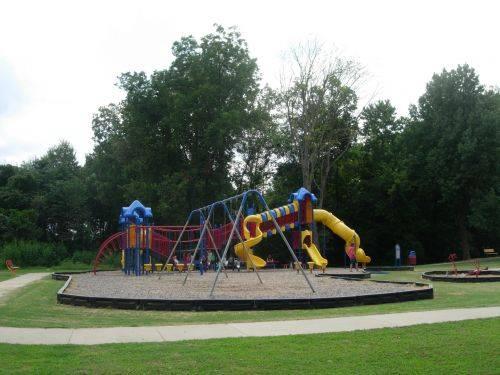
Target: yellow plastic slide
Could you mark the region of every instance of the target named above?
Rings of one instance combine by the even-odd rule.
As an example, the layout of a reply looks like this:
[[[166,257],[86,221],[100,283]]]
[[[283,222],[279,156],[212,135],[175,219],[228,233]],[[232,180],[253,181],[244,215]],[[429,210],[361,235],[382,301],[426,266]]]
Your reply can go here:
[[[312,240],[312,232],[309,230],[305,230],[301,232],[302,246],[307,252],[312,261],[319,267],[324,268],[328,265],[328,260],[322,257],[318,249]]]
[[[244,220],[243,225],[243,237],[248,239],[243,242],[236,244],[234,247],[236,255],[241,259],[246,262],[247,268],[253,268],[252,263],[255,267],[259,268],[263,268],[266,264],[265,260],[257,256],[253,255],[253,251],[252,248],[262,241],[262,233],[259,227],[262,221],[261,214],[247,216]],[[247,227],[247,223],[251,222],[256,223],[256,236],[252,237]]]
[[[303,246],[306,250],[308,254],[311,259],[315,264],[316,265],[320,267],[326,267],[328,263],[326,259],[322,257],[319,251],[314,243],[310,243],[312,244],[309,246],[305,244]]]
[[[344,222],[339,219],[330,212],[320,209],[314,209],[314,220],[321,223],[327,227],[335,234],[342,238],[346,242],[345,249],[347,253],[350,243],[354,240],[356,252],[356,260],[361,263],[371,263],[371,258],[365,254],[364,250],[360,248],[360,239],[356,232],[352,229],[347,226]]]

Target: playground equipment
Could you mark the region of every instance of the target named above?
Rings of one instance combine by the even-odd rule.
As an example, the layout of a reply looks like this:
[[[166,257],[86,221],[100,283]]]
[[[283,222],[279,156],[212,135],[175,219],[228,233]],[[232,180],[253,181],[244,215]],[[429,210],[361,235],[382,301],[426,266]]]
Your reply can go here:
[[[315,265],[323,269],[327,266],[328,262],[321,254],[314,242],[311,229],[314,223],[318,222],[322,224],[345,241],[345,248],[346,254],[351,243],[355,244],[357,262],[366,264],[372,260],[366,255],[360,245],[360,239],[357,233],[330,212],[320,209],[313,209],[313,205],[317,200],[316,196],[304,188],[290,195],[289,204],[257,214],[246,216],[243,222],[243,237],[246,239],[235,246],[235,252],[241,259],[258,267],[263,267],[267,264],[263,259],[254,255],[252,249],[264,239],[277,233],[277,229],[273,227],[273,221],[277,222],[281,231],[291,231],[295,234],[300,234],[299,241],[294,241],[294,248],[305,250]],[[245,246],[249,251],[244,252]]]
[[[211,231],[213,227],[216,210],[223,210],[218,214],[225,219],[229,219],[231,227],[229,238],[224,238],[224,249],[221,257],[216,246],[215,250],[219,259],[219,266],[210,293],[211,298],[219,277],[220,272],[224,269],[224,265],[229,248],[235,235],[239,239],[240,243],[237,250],[235,249],[237,255],[242,257],[247,263],[247,268],[253,268],[260,283],[263,283],[258,271],[258,266],[267,263],[252,253],[251,248],[247,245],[253,243],[257,240],[244,240],[240,232],[242,230],[241,225],[244,209],[248,212],[254,211],[254,206],[257,204],[265,208],[266,212],[271,211],[264,198],[261,193],[255,190],[250,190],[243,193],[211,204],[194,210],[190,213],[176,244],[167,259],[165,266],[167,265],[173,253],[179,244],[184,233],[185,228],[197,217],[202,228],[198,242],[191,258],[191,262],[186,273],[183,284],[185,284],[189,275],[191,267],[196,258],[203,259],[204,255],[199,253],[200,245],[205,242],[205,236],[208,234],[210,242],[214,243],[213,237]],[[271,233],[279,233],[282,239],[298,267],[298,272],[301,272],[312,292],[316,292],[299,262],[291,246],[285,236],[277,220],[277,216],[270,214],[266,221],[269,225],[269,229]],[[245,230],[246,226],[243,222],[243,233]],[[261,231],[259,238],[263,236]],[[233,206],[238,207],[236,211]],[[257,225],[255,228],[260,229]]]
[[[470,276],[475,276],[477,279],[481,273],[480,263],[479,259],[478,259],[474,261],[473,266],[474,264],[474,269],[467,274]]]
[[[288,231],[293,229],[298,223],[298,212],[299,208],[297,202],[258,214],[248,215],[243,222],[243,236],[245,240],[239,243],[234,247],[236,255],[246,263],[248,269],[251,264],[262,269],[266,264],[265,260],[253,254],[252,248],[261,242],[263,238],[269,237],[277,233],[277,229],[274,227],[273,218],[278,224],[281,231]]]
[[[123,271],[127,274],[135,273],[136,276],[147,270],[151,270],[151,254],[152,235],[151,224],[153,216],[151,208],[143,206],[137,199],[128,207],[123,207],[119,219],[119,223],[122,230],[126,233],[125,238],[125,243],[121,245],[122,250],[121,261]]]
[[[218,260],[217,273],[210,293],[211,297],[221,272],[225,272],[224,266],[230,246],[234,245],[235,254],[246,263],[248,269],[253,269],[260,283],[263,283],[258,270],[266,265],[266,261],[254,254],[252,248],[265,238],[279,234],[290,254],[298,273],[302,273],[313,293],[313,287],[296,255],[295,251],[305,250],[314,264],[324,270],[329,262],[322,256],[313,240],[313,225],[319,221],[346,242],[346,251],[351,243],[355,244],[357,262],[369,263],[370,259],[359,246],[360,240],[358,234],[327,210],[313,209],[313,205],[318,199],[304,187],[290,195],[288,204],[271,210],[261,193],[255,190],[250,190],[194,210],[190,213],[184,226],[153,226],[153,214],[151,208],[143,206],[139,201],[135,201],[128,207],[122,207],[119,221],[121,231],[110,236],[100,247],[94,262],[94,274],[106,254],[120,251],[122,268],[125,274],[138,276],[145,273],[173,269],[172,259],[186,259],[186,263],[177,262],[177,269],[186,270],[183,286],[196,265],[202,272],[208,250],[213,250]],[[283,232],[292,231],[293,249]],[[256,206],[265,210],[259,214],[255,214]],[[236,237],[237,244],[232,243]],[[188,257],[183,257],[188,252]]]
[[[319,209],[314,209],[314,220],[323,224],[333,233],[337,235],[345,241],[345,250],[347,253],[350,243],[354,242],[355,245],[356,259],[358,262],[366,264],[371,262],[371,258],[365,254],[364,250],[360,246],[360,237],[353,229],[349,228],[346,224],[331,213],[325,210]]]
[[[153,216],[151,208],[143,206],[140,201],[135,201],[128,207],[123,207],[120,214],[119,223],[121,231],[113,234],[102,243],[93,262],[93,271],[96,272],[100,264],[106,256],[117,252],[121,253],[121,264],[123,272],[128,275],[134,274],[138,276],[148,272],[159,271],[163,269],[163,260],[171,254],[177,253],[179,259],[183,259],[185,254],[190,252],[190,246],[198,241],[201,230],[201,225],[192,225],[185,228],[178,226],[156,226],[152,224]],[[213,249],[220,245],[224,240],[230,227],[226,225],[215,229],[211,232],[214,241],[208,244],[203,243],[205,249]],[[184,228],[185,237],[177,244],[179,236]],[[173,269],[173,265],[171,264],[165,268]],[[174,251],[174,244],[178,245]]]

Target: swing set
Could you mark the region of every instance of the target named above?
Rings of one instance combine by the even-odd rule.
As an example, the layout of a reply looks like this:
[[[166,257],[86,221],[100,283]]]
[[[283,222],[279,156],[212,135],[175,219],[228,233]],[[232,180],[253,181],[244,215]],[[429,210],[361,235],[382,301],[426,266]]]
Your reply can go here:
[[[242,234],[243,214],[254,211],[254,204],[258,203],[268,212],[272,212],[261,193],[256,190],[250,190],[241,194],[233,196],[200,208],[193,210],[189,215],[184,225],[172,250],[168,256],[162,271],[167,268],[188,227],[194,225],[202,228],[199,237],[184,278],[183,285],[185,285],[196,260],[198,261],[198,267],[204,267],[203,260],[206,259],[206,248],[207,236],[209,241],[216,253],[219,261],[219,265],[216,270],[216,275],[209,296],[212,298],[221,272],[224,272],[226,278],[228,278],[225,265],[229,249],[235,237],[243,248],[245,256],[261,285],[263,282],[254,259],[251,255],[251,250],[246,244],[247,240],[243,239]],[[274,230],[280,235],[294,261],[297,266],[297,270],[301,272],[312,292],[316,292],[308,277],[297,258],[291,246],[283,232],[275,217],[271,215],[271,220],[274,226]],[[213,234],[218,228],[214,229],[217,216],[222,217],[223,221],[229,220],[230,229],[228,238],[224,235],[228,232],[223,233],[223,237],[216,241]],[[228,227],[225,223],[221,228]],[[222,255],[218,252],[223,248]],[[196,220],[197,224],[193,224]]]

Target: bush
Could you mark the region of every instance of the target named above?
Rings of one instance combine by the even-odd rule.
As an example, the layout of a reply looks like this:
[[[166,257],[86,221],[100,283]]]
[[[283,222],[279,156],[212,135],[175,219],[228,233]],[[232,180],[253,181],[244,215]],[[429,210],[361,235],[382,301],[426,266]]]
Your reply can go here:
[[[83,263],[77,262],[73,262],[72,258],[69,258],[64,260],[56,266],[51,267],[55,271],[86,271],[91,270],[91,265]]]
[[[14,264],[21,266],[51,266],[56,265],[68,255],[64,245],[40,242],[36,241],[13,241],[4,245],[0,250],[0,259],[4,264],[6,259],[11,259]]]
[[[72,261],[75,263],[91,264],[95,258],[96,254],[95,252],[87,251],[75,251],[72,257]]]
[[[121,258],[121,254],[117,253],[113,253],[113,254],[107,256],[102,259],[101,264],[102,268],[109,269],[117,269],[121,268],[121,261],[120,263]]]

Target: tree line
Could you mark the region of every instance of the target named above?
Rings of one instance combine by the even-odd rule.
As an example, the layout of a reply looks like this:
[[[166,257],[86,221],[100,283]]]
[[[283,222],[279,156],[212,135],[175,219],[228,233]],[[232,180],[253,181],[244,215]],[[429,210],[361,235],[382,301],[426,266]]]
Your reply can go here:
[[[82,250],[95,252],[99,242],[117,229],[117,216],[121,207],[136,199],[152,207],[157,223],[182,224],[190,210],[249,188],[262,189],[272,205],[282,205],[292,191],[303,185],[316,194],[321,207],[331,210],[359,233],[367,253],[380,264],[392,258],[394,243],[399,242],[403,248],[416,250],[421,261],[441,261],[454,251],[466,259],[478,255],[483,247],[498,247],[500,216],[499,153],[500,91],[482,85],[475,70],[467,65],[441,71],[430,78],[425,91],[406,116],[399,116],[389,100],[374,102],[362,108],[359,104],[359,90],[363,83],[363,69],[357,62],[330,54],[317,43],[311,42],[292,49],[278,89],[262,85],[257,60],[251,56],[245,41],[236,29],[217,26],[214,31],[198,40],[192,36],[184,37],[172,45],[173,60],[169,67],[148,75],[143,72],[123,73],[117,82],[126,95],[122,101],[98,108],[92,122],[94,147],[82,167],[78,164],[72,146],[66,142],[54,146],[43,156],[17,166],[0,164],[0,256],[17,258],[22,263],[42,263],[33,256],[22,258],[22,248],[44,247],[51,264],[64,257],[76,257]],[[341,247],[339,240],[319,229],[320,245],[329,249],[327,256],[338,262]]]

